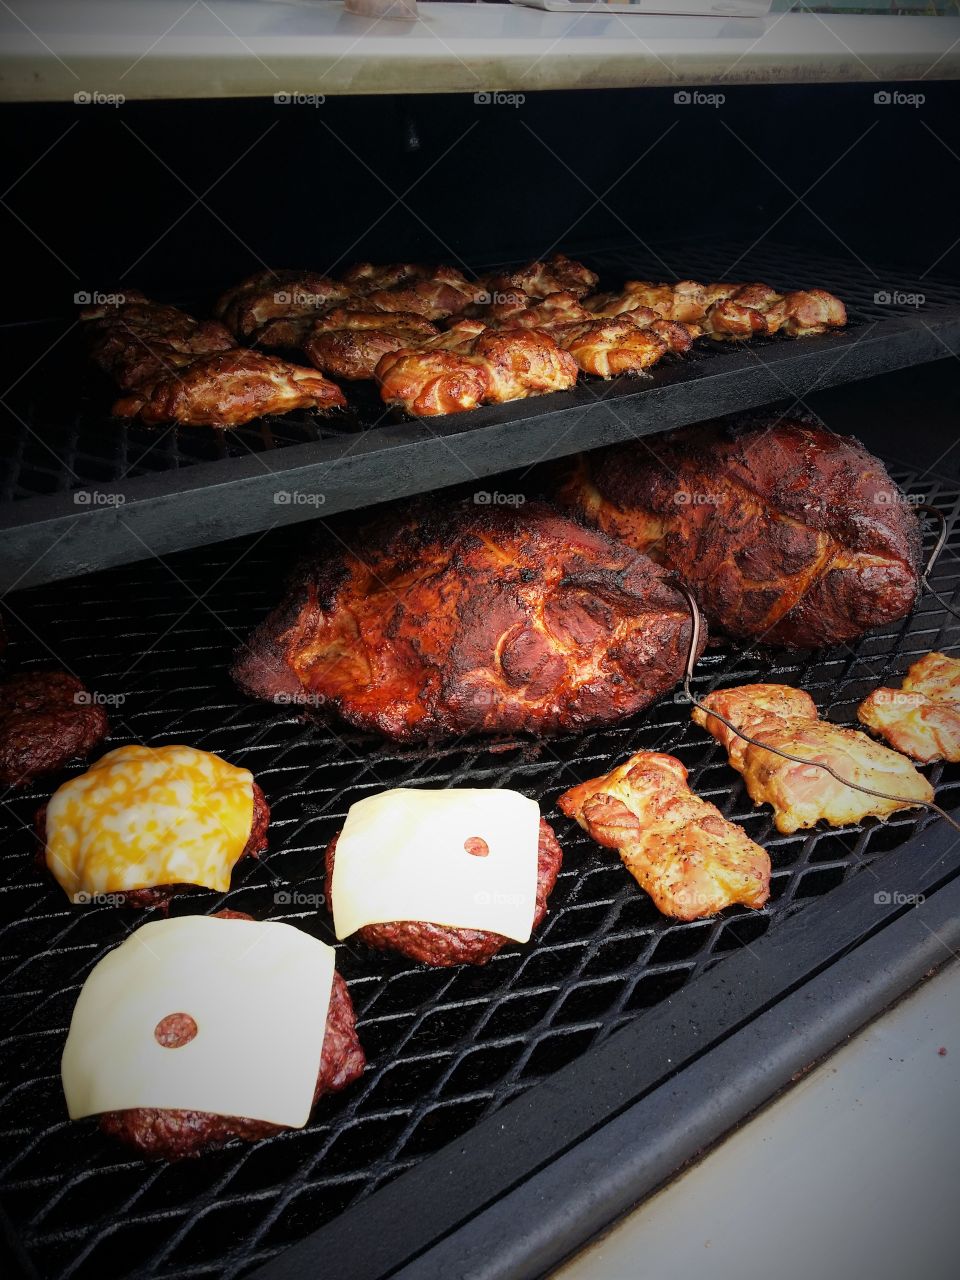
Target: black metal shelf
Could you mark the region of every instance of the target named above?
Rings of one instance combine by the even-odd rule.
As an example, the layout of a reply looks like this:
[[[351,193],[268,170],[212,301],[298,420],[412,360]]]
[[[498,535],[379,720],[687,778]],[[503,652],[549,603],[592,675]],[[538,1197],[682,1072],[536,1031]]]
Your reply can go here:
[[[762,279],[778,287],[819,284],[839,294],[849,306],[849,328],[809,340],[772,339],[747,345],[699,343],[690,357],[662,362],[647,378],[585,379],[572,391],[430,420],[399,420],[380,404],[370,387],[349,387],[350,409],[322,419],[299,415],[268,419],[231,433],[194,429],[148,430],[104,416],[111,392],[104,383],[82,393],[78,409],[64,407],[89,376],[76,373],[76,336],[43,325],[18,327],[14,348],[21,363],[0,439],[0,525],[4,546],[0,590],[46,582],[452,485],[623,439],[659,432],[692,422],[939,359],[960,350],[960,285],[912,281],[907,273],[891,269],[880,278],[872,270],[815,253],[765,243],[751,251],[736,268],[742,279]],[[691,276],[714,279],[738,254],[730,243],[671,245],[671,261],[683,261]],[[630,277],[658,278],[663,268],[636,253],[606,249],[587,258],[611,287]],[[892,294],[927,293],[922,308],[875,300],[885,290]]]

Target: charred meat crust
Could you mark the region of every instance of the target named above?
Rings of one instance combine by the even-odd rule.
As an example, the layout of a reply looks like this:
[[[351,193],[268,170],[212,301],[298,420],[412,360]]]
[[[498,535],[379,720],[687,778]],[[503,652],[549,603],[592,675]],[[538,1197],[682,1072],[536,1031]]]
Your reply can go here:
[[[285,1127],[266,1122],[185,1110],[140,1108],[102,1114],[98,1119],[101,1130],[144,1156],[173,1160],[198,1156],[234,1139],[257,1141],[281,1131]],[[314,1106],[322,1095],[342,1090],[362,1075],[366,1062],[365,1055],[356,1033],[354,1010],[347,985],[339,973],[334,973],[314,1100]],[[226,910],[215,914],[221,918],[252,919],[246,914]]]
[[[711,624],[730,635],[793,647],[815,647],[852,640],[869,629],[906,616],[914,606],[919,588],[920,530],[918,518],[878,460],[857,441],[804,422],[791,420],[753,425],[739,432],[714,424],[677,432],[641,452],[630,444],[587,455],[561,485],[558,497],[605,531],[644,550],[684,580],[696,594]]]
[[[93,699],[80,680],[65,671],[21,673],[0,683],[0,784],[11,787],[23,787],[37,777],[56,771],[72,759],[86,756],[107,734],[109,727],[105,712]]]
[[[516,945],[512,940],[493,932],[449,927],[418,921],[401,921],[366,926],[358,931],[356,936],[368,945],[381,950],[394,950],[422,964],[442,967],[463,964],[482,965],[504,947]],[[554,887],[562,862],[562,851],[550,826],[541,818],[539,830],[537,891],[533,930],[540,926],[547,912],[547,900]],[[325,892],[328,908],[332,911],[332,881],[338,835],[328,844],[325,861]]]
[[[355,554],[333,539],[300,569],[284,601],[255,631],[236,658],[232,675],[251,696],[328,705],[350,724],[405,742],[430,741],[465,733],[554,733],[610,723],[640,711],[680,680],[690,641],[689,606],[664,569],[623,544],[542,503],[526,503],[521,510],[449,502],[434,508],[421,501],[389,514],[352,537]]]
[[[256,857],[268,847],[267,833],[270,817],[270,808],[259,785],[253,781],[253,812],[250,837],[237,861],[249,856]],[[147,887],[122,894],[124,906],[146,909],[156,907],[165,908],[173,897],[198,886],[187,883]],[[46,818],[47,806],[43,805],[36,813],[34,819],[34,828],[38,843],[36,858],[37,864],[44,874],[52,878],[46,863]],[[231,917],[248,918],[237,913],[222,913]]]

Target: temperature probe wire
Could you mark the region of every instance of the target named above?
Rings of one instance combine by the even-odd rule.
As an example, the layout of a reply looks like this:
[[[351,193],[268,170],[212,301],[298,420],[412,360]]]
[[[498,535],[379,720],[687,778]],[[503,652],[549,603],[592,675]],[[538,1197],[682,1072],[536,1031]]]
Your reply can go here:
[[[723,714],[710,708],[694,694],[690,686],[695,669],[700,638],[703,630],[701,611],[692,592],[685,584],[677,580],[676,584],[687,599],[692,619],[691,639],[688,651],[682,689],[691,704],[702,710],[706,715],[719,721],[739,737],[753,746],[763,749],[792,762],[821,769],[843,785],[871,796],[901,803],[906,807],[923,807],[941,816],[960,833],[960,823],[938,804],[892,794],[867,787],[844,778],[830,765],[798,756],[763,742],[747,734]],[[945,539],[946,526],[944,521],[944,533],[924,574],[932,567]]]

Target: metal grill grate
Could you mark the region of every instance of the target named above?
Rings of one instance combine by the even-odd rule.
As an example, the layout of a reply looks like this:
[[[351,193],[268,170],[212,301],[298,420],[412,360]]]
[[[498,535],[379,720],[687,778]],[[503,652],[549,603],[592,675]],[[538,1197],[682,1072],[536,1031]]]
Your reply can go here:
[[[173,1167],[134,1161],[89,1124],[66,1121],[59,1081],[59,1059],[73,1004],[89,968],[143,916],[106,907],[76,909],[36,874],[28,827],[45,789],[7,799],[0,848],[0,995],[4,1003],[0,1098],[3,1204],[33,1265],[42,1277],[235,1276],[298,1240],[620,1026],[855,873],[876,863],[877,889],[885,888],[878,860],[931,819],[910,814],[859,827],[779,836],[765,810],[755,812],[720,748],[689,722],[686,706],[666,698],[644,716],[606,730],[548,743],[462,743],[428,751],[397,748],[339,728],[304,724],[282,709],[243,701],[225,671],[236,641],[276,600],[277,583],[303,535],[290,531],[24,592],[13,598],[13,656],[20,665],[65,663],[99,693],[123,694],[109,745],[187,741],[251,769],[271,802],[270,851],[264,864],[243,865],[226,897],[197,892],[175,902],[174,912],[213,911],[225,904],[263,918],[291,920],[332,943],[326,915],[275,900],[278,891],[321,892],[321,852],[351,803],[372,791],[397,784],[511,786],[535,798],[559,834],[566,856],[547,920],[532,945],[507,949],[485,967],[434,971],[353,945],[338,947],[338,966],[349,982],[370,1067],[362,1081],[339,1098],[323,1100],[308,1128]],[[555,811],[556,797],[574,781],[600,773],[638,748],[673,750],[689,768],[692,784],[771,851],[772,899],[761,913],[734,908],[714,920],[683,924],[661,918],[617,860]],[[928,596],[913,617],[859,643],[811,656],[710,649],[700,665],[697,688],[767,678],[804,686],[830,718],[849,723],[865,692],[930,649],[960,650],[959,626]],[[903,487],[941,505],[950,520],[950,541],[933,580],[940,594],[960,600],[960,488],[900,471]],[[940,804],[957,804],[960,767],[932,767]]]
[[[224,433],[195,430],[161,431],[124,423],[107,415],[115,393],[110,383],[87,366],[76,324],[11,325],[5,332],[4,360],[11,372],[5,383],[15,380],[8,405],[0,406],[0,503],[118,483],[160,473],[183,471],[198,463],[237,459],[323,440],[343,438],[345,450],[356,433],[396,423],[397,415],[385,408],[369,384],[347,385],[348,410],[323,418],[301,413],[259,420],[242,429]],[[741,246],[727,241],[661,246],[662,253],[645,258],[635,243],[628,249],[584,253],[584,257],[601,275],[601,288],[618,289],[626,278],[671,279],[677,273],[706,280],[729,276],[732,262],[738,279],[759,279],[779,288],[820,285],[838,294],[848,304],[851,334],[893,318],[960,308],[960,283],[918,282],[906,272],[889,272],[881,279],[867,266],[792,247],[760,243],[740,259]],[[680,364],[682,381],[716,372],[735,351],[735,344],[701,344]],[[649,387],[666,377],[676,378],[675,365],[669,359],[653,371]],[[497,418],[524,416],[527,411],[522,403],[500,407]],[[620,378],[613,395],[636,392],[637,380]],[[922,312],[900,300],[909,294],[927,295]],[[750,344],[753,351],[793,340],[777,338]],[[846,344],[849,338],[829,336],[815,341]],[[878,305],[874,297],[885,290],[892,303]],[[198,300],[197,313],[210,310]]]

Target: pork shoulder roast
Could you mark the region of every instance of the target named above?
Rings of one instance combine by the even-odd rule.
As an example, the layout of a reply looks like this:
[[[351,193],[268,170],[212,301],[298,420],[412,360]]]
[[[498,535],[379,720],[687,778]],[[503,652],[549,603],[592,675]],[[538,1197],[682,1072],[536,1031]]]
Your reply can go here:
[[[812,648],[850,641],[868,630],[905,617],[914,607],[919,588],[920,529],[917,515],[883,467],[858,441],[799,421],[770,419],[739,429],[715,423],[589,453],[568,468],[556,495],[560,505],[675,571],[695,594],[712,627],[732,636],[799,648]]]
[[[350,724],[406,743],[470,733],[553,733],[609,724],[643,709],[681,679],[691,635],[690,608],[663,568],[630,548],[540,503],[511,506],[449,502],[410,504],[349,536],[350,547],[335,537],[299,569],[285,600],[255,631],[236,659],[232,674],[246,693],[281,703],[329,706]]]

